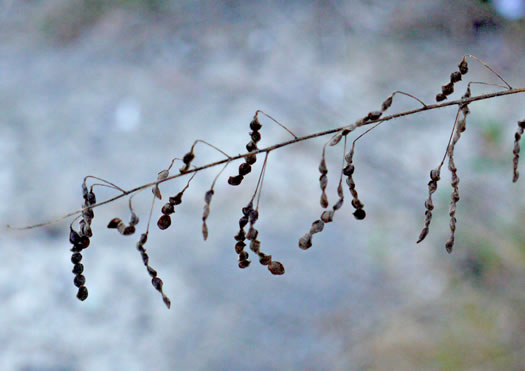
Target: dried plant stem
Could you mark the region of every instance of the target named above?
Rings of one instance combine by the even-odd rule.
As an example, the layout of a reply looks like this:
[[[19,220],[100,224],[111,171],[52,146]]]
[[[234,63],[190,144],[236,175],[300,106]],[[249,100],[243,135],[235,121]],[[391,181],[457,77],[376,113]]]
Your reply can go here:
[[[285,130],[290,134],[296,139],[298,138],[295,134],[284,125],[268,114],[261,110],[257,110],[255,114],[256,118],[259,113],[261,113],[262,114],[273,121]]]
[[[123,190],[121,194],[92,205],[88,208],[92,209],[112,202],[141,190],[156,186],[161,183],[186,175],[190,173],[194,173],[232,161],[256,154],[261,153],[268,153],[277,149],[308,140],[319,137],[337,133],[346,129],[349,125],[345,125],[340,127],[318,132],[300,137],[295,137],[291,140],[283,142],[251,152],[234,156],[221,160],[190,169],[184,172],[167,177],[163,179],[136,187],[127,191]],[[394,119],[428,111],[456,105],[467,105],[474,102],[521,93],[525,93],[525,87],[523,87],[474,96],[467,98],[427,105],[419,108],[381,117],[380,119],[370,120],[361,124],[360,126],[375,124],[381,121],[389,121]],[[8,225],[8,228],[20,230],[37,228],[62,221],[70,217],[83,212],[87,208],[82,208],[54,220],[25,227],[15,227]]]

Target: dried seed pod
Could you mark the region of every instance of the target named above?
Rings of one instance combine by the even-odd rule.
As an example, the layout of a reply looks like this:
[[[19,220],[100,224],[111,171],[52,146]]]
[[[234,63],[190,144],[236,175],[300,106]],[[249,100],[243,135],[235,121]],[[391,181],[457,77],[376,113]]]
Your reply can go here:
[[[169,171],[167,170],[162,170],[162,171],[158,173],[157,180],[158,181],[160,181],[166,179],[169,175]],[[159,188],[158,184],[152,188],[152,191],[156,198],[161,199],[162,199],[162,195]]]
[[[357,208],[353,214],[354,216],[357,220],[361,220],[365,219],[366,215],[366,213],[364,209],[360,208],[358,210]]]
[[[312,235],[311,233],[307,233],[299,239],[299,247],[304,250],[305,250],[311,247],[312,245]]]
[[[239,253],[239,260],[247,260],[249,256],[249,254],[245,251],[244,250]]]
[[[321,218],[320,218],[323,222],[328,223],[333,221],[334,214],[334,210],[326,210],[328,211],[324,211],[321,215]]]
[[[90,238],[93,236],[92,230],[89,224],[85,223],[84,219],[79,222],[80,229],[79,234],[86,236]]]
[[[276,261],[271,261],[268,265],[268,270],[274,275],[281,275],[285,273],[285,269],[283,265],[280,262]]]
[[[241,260],[243,261],[239,261],[238,264],[239,268],[244,269],[248,267],[250,265],[251,261],[249,260]]]
[[[247,216],[251,215],[250,214],[253,210],[253,204],[251,201],[247,206],[242,208],[242,211],[243,215]]]
[[[79,263],[75,264],[72,270],[72,273],[76,274],[80,274],[84,271],[84,267],[83,264]]]
[[[207,191],[204,198],[205,203],[209,205],[211,202],[212,198],[214,194],[214,190],[212,189],[211,189]]]
[[[371,111],[373,112],[369,112],[366,118],[369,122],[370,121],[376,120],[380,118],[383,112],[379,111]]]
[[[156,270],[152,268],[149,264],[149,257],[143,245],[147,242],[148,236],[148,232],[141,234],[139,240],[136,245],[137,250],[140,252],[143,263],[148,273],[152,279],[152,284],[157,291],[162,295],[163,301],[169,310],[171,304],[170,299],[166,296],[162,290],[163,284],[162,280],[158,277],[158,274]]]
[[[125,227],[122,233],[124,235],[130,235],[134,234],[136,229],[135,226],[131,225]]]
[[[84,286],[82,286],[78,288],[77,297],[80,301],[83,301],[87,299],[88,295],[88,291],[86,287]]]
[[[248,223],[249,221],[249,217],[245,215],[243,216],[239,219],[239,225],[241,229],[245,227]]]
[[[359,198],[359,197],[353,177],[354,172],[355,168],[353,162],[354,146],[351,151],[346,154],[345,157],[346,165],[343,170],[343,175],[347,176],[346,182],[349,187],[349,190],[353,198],[351,204],[356,210],[353,214],[357,220],[361,220],[366,217],[366,213],[364,210],[364,205]]]
[[[442,86],[442,93],[447,96],[453,93],[454,91],[454,87],[452,82],[451,82],[447,84]]]
[[[114,218],[110,220],[108,224],[108,228],[117,228],[120,223],[122,223],[122,219],[118,218]]]
[[[183,156],[183,163],[186,165],[190,165],[193,160],[195,157],[194,153],[192,151],[187,153]]]
[[[258,131],[254,131],[250,133],[251,139],[255,144],[261,140],[261,135]]]
[[[246,146],[246,148],[248,152],[252,152],[258,149],[256,143],[254,141],[250,141]]]
[[[520,152],[520,141],[522,137],[525,127],[525,120],[523,121],[518,121],[518,128],[516,132],[514,137],[513,158],[513,182],[517,182],[519,178],[519,173],[518,169]]]
[[[272,256],[270,255],[266,255],[261,253],[259,256],[259,261],[261,265],[269,265],[272,261]]]
[[[168,228],[171,224],[171,217],[168,215],[162,215],[159,219],[157,223],[159,229],[164,230]]]
[[[85,286],[84,285],[86,281],[85,276],[81,275],[82,274],[77,274],[74,279],[74,285],[77,287]]]
[[[92,192],[88,192],[86,198],[85,197],[86,204],[87,206],[91,206],[95,204],[96,204],[96,198],[95,194],[91,191]]]
[[[240,185],[243,179],[243,177],[242,175],[238,175],[236,176],[230,176],[228,180],[228,184],[233,185],[231,186],[236,186]]]
[[[245,162],[250,165],[251,165],[255,164],[257,159],[255,154],[250,154],[245,157]]]
[[[321,220],[317,220],[313,222],[309,233],[313,235],[313,234],[321,232],[324,228],[324,224],[326,224]]]
[[[338,144],[341,140],[343,138],[342,131],[341,131],[334,136],[329,143],[330,146],[334,146]]]
[[[125,229],[126,229],[127,226],[121,221],[120,221],[117,226],[117,229],[120,234],[123,234]]]
[[[250,129],[254,131],[258,131],[259,130],[263,127],[262,126],[258,120],[257,116],[255,116],[253,120],[250,123]]]
[[[132,226],[136,226],[139,222],[140,220],[138,216],[132,211],[129,223],[131,227]]]
[[[70,227],[70,235],[69,240],[71,244],[75,245],[79,243],[80,243],[81,237],[77,232]]]
[[[251,170],[251,165],[250,165],[246,162],[239,165],[239,174],[240,176],[244,176],[250,173],[252,169]]]
[[[438,94],[437,94],[435,99],[436,99],[437,102],[440,102],[448,98],[447,97],[445,94],[441,93],[440,93]]]
[[[424,240],[424,238],[428,235],[429,229],[430,224],[432,219],[432,211],[434,207],[432,200],[432,194],[437,190],[438,182],[440,179],[440,167],[437,168],[430,171],[430,176],[431,180],[428,184],[428,198],[425,202],[425,209],[426,207],[424,226],[418,238],[417,243],[419,243]]]
[[[166,215],[170,215],[174,213],[175,211],[174,205],[168,202],[162,207],[161,212],[162,214]]]
[[[250,251],[251,249],[254,253],[258,254],[260,251],[261,242],[259,240],[253,239],[252,239],[250,243]]]
[[[328,205],[328,199],[326,194],[326,190],[328,181],[327,175],[328,171],[326,164],[325,157],[325,151],[323,148],[323,151],[321,161],[319,166],[319,170],[321,174],[320,178],[319,179],[321,191],[322,191],[320,201],[321,207],[326,208]]]
[[[180,191],[178,194],[169,198],[169,203],[173,205],[173,206],[181,204],[182,200],[182,194]]]
[[[235,245],[235,251],[238,255],[239,254],[244,250],[244,248],[246,245],[247,244],[242,241],[238,241]]]
[[[202,231],[203,239],[206,240],[207,240],[208,236],[208,228],[206,223],[204,222],[203,221],[202,227]]]
[[[250,227],[247,234],[246,233],[246,237],[248,240],[252,240],[257,238],[258,234],[258,230],[256,229],[252,226],[250,226]]]
[[[72,254],[71,259],[72,263],[74,264],[78,264],[82,260],[82,256],[81,253],[77,252],[76,252]]]
[[[450,82],[453,84],[462,80],[462,76],[460,72],[456,71],[454,71],[450,76]]]
[[[259,217],[259,214],[257,210],[252,210],[249,214],[249,221],[251,225],[255,224]]]
[[[81,236],[79,241],[75,244],[76,248],[77,246],[80,250],[88,248],[90,244],[90,239],[86,236]]]
[[[447,152],[449,160],[448,167],[451,173],[451,182],[452,188],[451,201],[449,211],[450,221],[449,223],[451,234],[445,246],[448,253],[452,252],[455,236],[456,224],[457,220],[455,217],[457,207],[457,203],[460,199],[459,194],[459,189],[458,185],[460,180],[457,174],[457,169],[454,162],[454,153],[455,147],[461,136],[461,134],[466,128],[466,116],[469,112],[467,107],[461,106],[459,110],[462,114],[462,117],[458,117],[455,130],[454,135],[450,144],[448,147]]]
[[[466,56],[465,55],[458,66],[459,70],[459,72],[463,75],[464,75],[468,73],[468,64],[466,60]]]
[[[156,270],[150,266],[147,266],[147,271],[149,275],[153,278],[157,277],[158,274]],[[149,262],[149,258],[148,256],[148,260]]]
[[[235,237],[234,237],[236,241],[244,241],[246,239],[246,235],[244,230],[242,228]]]
[[[384,112],[392,105],[393,101],[393,95],[392,95],[388,97],[382,104],[381,110]]]

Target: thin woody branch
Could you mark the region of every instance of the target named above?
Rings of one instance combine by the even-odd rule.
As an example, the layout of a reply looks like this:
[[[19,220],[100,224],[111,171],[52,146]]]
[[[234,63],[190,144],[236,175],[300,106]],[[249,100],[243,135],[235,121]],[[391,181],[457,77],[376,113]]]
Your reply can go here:
[[[311,139],[336,133],[345,129],[349,125],[345,125],[340,127],[311,134],[263,148],[255,151],[237,155],[230,158],[221,160],[187,170],[183,173],[173,175],[161,180],[142,185],[121,193],[109,199],[90,206],[91,209],[104,205],[136,192],[185,175],[220,165],[256,154],[269,152],[284,147]],[[419,113],[451,106],[469,104],[473,102],[479,101],[521,93],[525,93],[525,87],[474,96],[469,98],[428,105],[419,108],[381,117],[380,119],[372,120],[362,124],[362,126],[374,124],[381,121],[386,121]],[[85,209],[84,208],[69,213],[60,218],[47,222],[24,227],[15,227],[8,225],[8,228],[20,230],[37,228],[62,221],[72,216],[82,213]]]

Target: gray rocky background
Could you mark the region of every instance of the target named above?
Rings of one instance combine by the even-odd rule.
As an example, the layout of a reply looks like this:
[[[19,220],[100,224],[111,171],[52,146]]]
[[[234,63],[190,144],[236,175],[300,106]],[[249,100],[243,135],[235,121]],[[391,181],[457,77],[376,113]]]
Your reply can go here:
[[[198,173],[173,217],[173,227],[161,233],[154,225],[146,247],[173,303],[169,312],[152,286],[134,244],[139,236],[123,237],[104,227],[112,217],[129,218],[125,199],[95,210],[94,236],[84,256],[89,297],[84,303],[75,299],[67,221],[27,231],[2,230],[0,237],[0,370],[213,370],[524,369],[525,332],[525,251],[523,183],[511,184],[512,142],[517,120],[525,118],[524,96],[518,95],[472,104],[466,132],[457,146],[456,163],[461,181],[455,253],[448,255],[443,246],[448,237],[449,174],[446,170],[435,198],[436,207],[430,235],[418,246],[415,242],[422,226],[429,170],[441,162],[455,114],[454,107],[388,122],[358,142],[355,158],[357,188],[369,214],[363,222],[354,220],[348,192],[345,205],[307,251],[298,249],[297,240],[321,214],[317,167],[325,137],[271,152],[261,199],[259,226],[262,249],[286,265],[285,276],[273,276],[255,261],[247,270],[238,269],[233,244],[238,220],[255,187],[262,160],[241,186],[234,189],[225,182],[237,169],[231,165],[218,181],[209,219],[210,237],[205,243],[200,233],[203,198],[219,168]],[[231,155],[244,152],[251,119],[256,109],[262,109],[300,135],[342,126],[377,108],[392,91],[403,90],[429,103],[466,53],[481,57],[516,87],[525,85],[524,1],[313,1],[295,2],[79,0],[2,0],[0,8],[0,223],[22,226],[53,219],[81,207],[81,182],[85,175],[98,175],[127,189],[152,181],[173,157],[181,157],[197,138],[207,140]],[[328,149],[329,197],[333,202],[343,148]],[[264,117],[261,147],[289,139],[290,135]],[[133,199],[141,220],[139,231],[144,229],[152,194],[147,190]],[[495,76],[471,60],[468,80],[497,83]],[[195,165],[222,159],[218,152],[198,144]],[[392,105],[392,113],[418,107],[418,103],[400,95]],[[178,180],[161,185],[165,197],[177,193],[186,181]],[[110,190],[97,188],[99,201],[114,195]],[[498,88],[475,86],[474,95]]]

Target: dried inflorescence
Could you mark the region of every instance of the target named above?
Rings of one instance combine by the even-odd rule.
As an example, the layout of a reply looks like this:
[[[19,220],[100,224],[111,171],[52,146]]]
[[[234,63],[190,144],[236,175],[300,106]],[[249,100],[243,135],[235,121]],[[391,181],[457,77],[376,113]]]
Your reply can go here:
[[[326,208],[327,208],[329,204],[328,199],[326,194],[326,190],[328,181],[328,177],[327,176],[328,170],[326,165],[325,156],[325,152],[323,149],[323,152],[321,162],[319,166],[319,170],[321,174],[320,179],[319,177],[320,187],[322,192],[320,200],[321,207]]]
[[[73,253],[70,261],[74,264],[72,272],[75,274],[74,281],[74,285],[78,288],[77,297],[79,300],[84,301],[88,296],[88,291],[85,285],[86,279],[82,273],[84,272],[84,266],[80,263],[83,257],[81,253],[84,249],[88,248],[90,244],[90,238],[93,234],[92,233],[91,224],[94,217],[92,206],[96,204],[96,197],[92,186],[88,189],[86,182],[87,176],[82,183],[82,194],[84,201],[81,217],[79,224],[79,231],[75,231],[71,223],[70,228],[69,241],[74,246],[70,249]]]
[[[423,241],[428,234],[430,225],[432,218],[432,211],[434,207],[432,199],[432,195],[437,190],[438,182],[440,179],[440,172],[447,155],[449,159],[448,167],[451,173],[451,184],[452,188],[451,201],[449,210],[451,235],[445,245],[447,252],[451,252],[454,245],[456,225],[457,220],[455,216],[457,207],[457,203],[459,200],[459,178],[457,174],[457,169],[454,162],[454,152],[455,146],[461,137],[461,133],[466,130],[466,117],[470,112],[467,104],[461,104],[458,110],[446,152],[440,164],[437,168],[430,171],[430,176],[431,180],[428,184],[429,195],[425,203],[425,215],[424,226],[420,233],[417,243]],[[465,93],[462,97],[463,100],[471,97],[470,82]]]
[[[193,173],[184,188],[174,196],[169,197],[168,201],[161,209],[162,214],[157,221],[157,225],[159,229],[164,230],[170,227],[172,222],[171,219],[171,214],[175,213],[175,206],[176,206],[182,203],[182,198],[185,192],[188,188],[193,178],[195,177],[196,173]]]
[[[156,270],[152,268],[149,264],[149,257],[144,246],[147,241],[148,236],[148,232],[141,234],[140,238],[136,245],[137,250],[140,252],[143,262],[143,263],[152,279],[152,284],[155,289],[162,295],[163,301],[169,310],[171,305],[171,301],[165,294],[163,291],[163,281],[159,278]]]
[[[238,175],[234,176],[230,176],[228,180],[228,184],[235,186],[240,185],[246,175],[250,173],[252,169],[252,165],[257,161],[256,154],[252,153],[250,155],[245,157],[244,160],[245,162],[239,165],[238,171]],[[253,130],[249,133],[251,138],[246,146],[247,152],[254,152],[258,150],[257,144],[261,139],[260,129],[262,128],[262,124],[259,121],[258,117],[256,113],[253,119],[250,123],[250,129]]]
[[[345,156],[346,165],[343,170],[343,175],[346,176],[346,182],[349,187],[350,192],[353,198],[351,203],[355,210],[353,214],[357,220],[362,220],[366,217],[366,213],[364,209],[364,205],[359,198],[355,182],[353,178],[355,167],[353,163],[353,159],[354,151],[355,147],[353,146],[350,152],[348,152]]]
[[[450,82],[446,84],[441,87],[442,91],[436,95],[436,102],[440,102],[446,99],[450,95],[454,92],[454,84],[462,80],[462,75],[468,74],[468,64],[466,60],[466,56],[464,56],[458,66],[459,71],[455,71],[451,73],[450,78]]]
[[[261,243],[258,237],[259,232],[255,226],[259,216],[259,203],[268,155],[271,151],[292,144],[328,134],[335,134],[324,147],[320,165],[321,205],[323,209],[319,218],[313,222],[308,232],[299,239],[299,246],[304,250],[312,246],[312,236],[322,231],[326,224],[333,221],[335,212],[342,207],[344,200],[342,181],[344,175],[352,196],[352,205],[355,209],[353,215],[360,220],[365,218],[364,206],[359,197],[353,177],[355,169],[353,157],[357,140],[384,121],[450,105],[458,105],[459,109],[447,148],[441,164],[430,172],[430,181],[428,185],[428,197],[425,203],[425,223],[417,242],[421,242],[428,234],[434,208],[432,196],[436,192],[442,166],[448,155],[448,167],[451,173],[452,194],[449,212],[451,234],[446,246],[448,252],[452,251],[455,237],[457,204],[459,200],[459,179],[454,159],[454,149],[466,126],[466,118],[469,113],[468,103],[505,95],[525,92],[525,88],[514,89],[489,66],[474,56],[467,55],[462,58],[457,70],[450,75],[450,81],[441,87],[441,93],[436,96],[437,101],[443,101],[454,92],[454,87],[468,71],[467,57],[475,59],[497,76],[506,86],[476,82],[470,82],[461,101],[430,105],[426,105],[416,97],[399,91],[392,93],[382,104],[380,110],[372,111],[352,124],[340,128],[312,134],[299,138],[282,124],[265,113],[257,110],[250,124],[250,140],[246,147],[248,153],[231,158],[221,150],[201,140],[196,140],[189,151],[182,158],[183,166],[178,174],[170,177],[169,171],[175,160],[174,158],[169,168],[158,173],[156,181],[125,191],[112,183],[93,176],[85,177],[82,186],[84,203],[81,209],[58,220],[62,220],[73,215],[80,214],[79,227],[76,231],[71,223],[69,237],[71,243],[74,283],[78,288],[77,299],[84,300],[88,297],[81,252],[89,246],[92,234],[91,225],[94,217],[93,208],[136,193],[147,188],[152,188],[153,198],[146,230],[141,236],[136,245],[152,281],[154,288],[161,293],[164,303],[169,307],[171,303],[163,291],[163,281],[157,276],[157,271],[149,265],[149,257],[144,246],[147,240],[155,201],[163,198],[158,184],[172,179],[193,173],[184,189],[169,200],[162,208],[162,214],[157,223],[159,229],[167,229],[171,224],[171,216],[175,211],[175,207],[181,203],[184,192],[197,172],[221,164],[242,158],[244,162],[239,167],[238,175],[230,177],[228,182],[233,185],[239,185],[252,168],[257,159],[256,154],[265,152],[266,156],[255,192],[247,206],[242,209],[243,214],[239,221],[239,231],[235,237],[236,242],[235,250],[239,257],[239,268],[245,268],[250,265],[249,254],[245,249],[248,240],[250,250],[257,255],[261,264],[266,266],[272,274],[279,275],[284,273],[284,266],[261,251]],[[326,145],[335,146],[345,137],[344,159],[337,190],[338,200],[330,209],[326,192],[328,180],[328,170],[325,157]],[[262,126],[259,121],[258,114],[264,115],[289,132],[295,139],[258,150],[257,144],[261,139],[260,130]],[[228,159],[207,164],[191,170],[192,163],[195,158],[194,148],[199,141],[224,154]],[[402,94],[410,97],[422,104],[422,108],[386,116],[382,115],[391,107],[395,94]],[[130,205],[131,217],[128,225],[119,218],[114,218],[108,223],[108,228],[115,228],[123,235],[129,235],[134,233],[140,218],[132,210],[130,197]],[[525,121],[519,121],[513,148],[513,182],[519,178],[518,167],[521,138],[525,129]],[[205,241],[208,237],[207,220],[210,214],[210,206],[214,193],[214,185],[220,173],[204,196],[204,205],[202,217],[202,233]],[[470,84],[482,84],[498,86],[509,90],[477,96],[471,99]],[[93,190],[94,185],[110,187],[123,193],[98,204]],[[366,131],[355,139],[350,151],[346,153],[346,137],[358,127],[375,123],[372,129]],[[87,178],[99,179],[103,184],[94,184],[89,188],[86,183]],[[45,223],[21,229],[28,229],[52,223]],[[257,201],[254,208],[255,196]]]
[[[432,218],[432,211],[434,208],[432,197],[433,194],[437,189],[440,178],[441,164],[439,167],[430,171],[430,180],[428,184],[428,197],[424,204],[425,206],[425,215],[424,226],[420,233],[417,243],[422,242],[428,234],[430,225]]]
[[[449,211],[450,220],[449,224],[451,232],[449,239],[445,245],[447,252],[451,254],[454,243],[457,218],[455,216],[458,202],[460,198],[459,195],[459,189],[458,185],[460,180],[457,174],[457,169],[454,160],[454,153],[455,147],[460,138],[462,133],[466,130],[466,117],[470,112],[467,104],[460,106],[461,117],[458,118],[455,127],[454,135],[452,141],[449,145],[447,151],[447,155],[449,159],[448,167],[451,173],[451,184],[452,188],[451,201]]]
[[[513,151],[513,182],[517,182],[519,175],[518,166],[519,162],[520,150],[520,141],[524,131],[525,127],[525,120],[521,121],[518,121],[518,128],[515,134],[514,144]]]
[[[84,266],[81,262],[83,257],[81,253],[82,250],[87,248],[90,244],[90,240],[88,236],[82,235],[78,232],[73,229],[71,224],[70,228],[70,232],[69,241],[73,246],[71,249],[72,253],[71,259],[73,266],[72,273],[75,275],[74,280],[74,284],[78,289],[77,294],[77,298],[83,302],[88,296],[88,291],[85,285],[86,280],[84,275],[82,274],[84,270]]]

